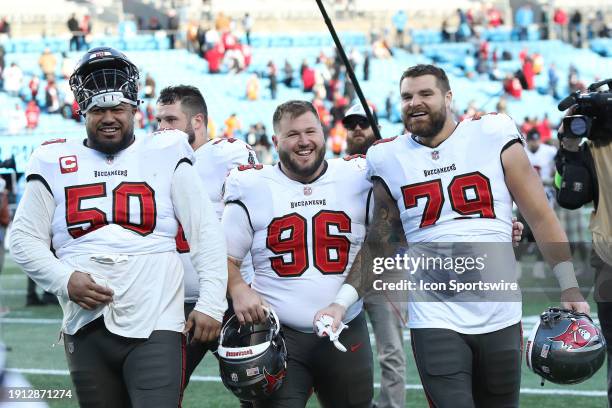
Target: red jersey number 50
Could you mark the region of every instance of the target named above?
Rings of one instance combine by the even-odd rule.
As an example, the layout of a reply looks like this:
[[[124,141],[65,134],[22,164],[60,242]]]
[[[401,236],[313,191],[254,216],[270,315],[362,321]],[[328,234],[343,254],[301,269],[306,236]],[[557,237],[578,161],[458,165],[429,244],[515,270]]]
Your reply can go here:
[[[156,207],[154,190],[145,182],[122,182],[112,192],[112,222],[143,236],[148,235],[154,231],[156,224]],[[101,227],[109,224],[106,213],[95,207],[85,208],[84,201],[107,196],[106,183],[98,183],[65,187],[66,218],[69,234],[75,239],[80,237]],[[140,221],[134,222],[130,216],[130,198],[138,199],[140,211]],[[83,228],[82,224],[90,224]]]

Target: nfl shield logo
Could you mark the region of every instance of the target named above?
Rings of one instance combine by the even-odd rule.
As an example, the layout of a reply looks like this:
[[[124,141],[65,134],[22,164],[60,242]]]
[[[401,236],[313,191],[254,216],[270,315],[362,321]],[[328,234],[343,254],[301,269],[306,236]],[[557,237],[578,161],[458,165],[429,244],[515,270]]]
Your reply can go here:
[[[68,344],[68,351],[71,355],[74,351],[74,344],[75,343],[71,342],[69,343]]]
[[[106,163],[110,165],[112,164],[114,160],[114,156],[110,155],[106,157]]]
[[[230,377],[233,382],[237,382],[238,380],[239,379],[237,374],[235,373],[231,373]]]
[[[435,150],[431,152],[431,156],[433,160],[438,160],[439,158],[439,151]]]
[[[304,187],[304,195],[308,196],[312,194],[312,188],[310,187]]]

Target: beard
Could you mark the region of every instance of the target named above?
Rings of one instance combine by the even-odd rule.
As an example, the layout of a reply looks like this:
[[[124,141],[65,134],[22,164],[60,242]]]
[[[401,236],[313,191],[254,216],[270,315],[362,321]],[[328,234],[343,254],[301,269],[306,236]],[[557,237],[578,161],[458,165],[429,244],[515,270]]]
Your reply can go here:
[[[363,141],[359,140],[358,142],[354,137],[347,138],[347,148],[346,150],[347,154],[352,155],[357,154],[361,154],[365,155],[370,146],[375,142],[375,138],[372,134],[371,136],[364,135]]]
[[[128,127],[122,135],[122,138],[118,141],[110,141],[99,138],[94,131],[87,130],[87,134],[88,138],[87,143],[88,147],[89,147],[107,155],[113,155],[119,152],[129,146],[132,142],[134,137],[133,126]]]
[[[415,123],[414,120],[403,111],[402,112],[402,120],[406,130],[415,135],[424,138],[431,138],[437,135],[443,129],[448,114],[443,106],[441,110],[428,112],[428,120]]]
[[[324,160],[325,152],[324,146],[320,146],[315,152],[315,159],[310,165],[302,166],[295,160],[291,156],[291,152],[280,149],[278,152],[280,163],[293,173],[299,176],[306,178],[314,174]]]
[[[192,146],[195,141],[195,132],[190,122],[189,122],[184,132],[188,135],[188,143]]]

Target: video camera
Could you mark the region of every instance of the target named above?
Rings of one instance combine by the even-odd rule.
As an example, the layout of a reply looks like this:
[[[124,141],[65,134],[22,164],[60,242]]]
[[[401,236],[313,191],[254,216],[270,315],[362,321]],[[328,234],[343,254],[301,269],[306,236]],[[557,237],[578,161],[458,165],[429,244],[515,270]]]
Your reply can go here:
[[[576,107],[573,115],[567,116],[563,119],[564,137],[576,138],[580,139],[585,137],[591,140],[596,140],[601,141],[608,140],[612,140],[612,78],[590,84],[586,93],[581,93],[577,91],[569,95],[558,104],[558,110],[564,111],[576,104]],[[598,89],[607,84],[608,90],[600,90]]]

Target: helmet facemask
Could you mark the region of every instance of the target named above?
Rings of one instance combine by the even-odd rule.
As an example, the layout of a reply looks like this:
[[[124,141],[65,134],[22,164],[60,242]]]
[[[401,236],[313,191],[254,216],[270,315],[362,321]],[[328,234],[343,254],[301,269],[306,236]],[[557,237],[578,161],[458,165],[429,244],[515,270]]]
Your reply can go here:
[[[103,58],[98,61],[94,60],[78,68],[70,79],[70,85],[79,106],[81,113],[85,114],[94,106],[105,108],[116,106],[123,102],[136,106],[138,105],[138,84],[139,74],[137,69],[130,61],[120,58]]]

